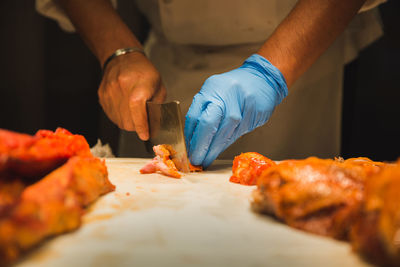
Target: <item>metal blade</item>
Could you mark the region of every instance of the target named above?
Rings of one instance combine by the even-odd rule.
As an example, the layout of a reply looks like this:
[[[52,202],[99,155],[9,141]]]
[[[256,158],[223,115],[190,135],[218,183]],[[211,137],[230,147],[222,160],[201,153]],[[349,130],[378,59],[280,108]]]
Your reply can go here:
[[[187,156],[186,145],[185,145],[183,121],[179,103],[179,101],[174,101],[169,103],[159,104],[152,102],[147,102],[147,109],[149,121],[150,137],[149,141],[146,142],[146,149],[152,151],[152,147],[155,145],[164,144],[170,145],[174,151],[171,156],[171,157],[179,171],[189,172],[189,161]]]

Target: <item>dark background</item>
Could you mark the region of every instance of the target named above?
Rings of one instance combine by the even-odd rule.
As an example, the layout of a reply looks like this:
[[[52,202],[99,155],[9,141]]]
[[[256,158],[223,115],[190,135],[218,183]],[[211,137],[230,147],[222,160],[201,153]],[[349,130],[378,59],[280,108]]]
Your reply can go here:
[[[346,158],[356,156],[366,156],[378,160],[394,160],[400,157],[400,26],[400,1],[391,0],[379,7],[383,23],[385,33],[382,38],[365,49],[356,60],[346,66],[344,81],[344,93],[342,131],[342,156]]]
[[[44,18],[35,12],[33,0],[0,0],[0,51],[2,61],[0,65],[0,128],[33,134],[39,129],[54,129],[60,126],[86,137],[90,145],[95,145],[97,138],[112,145],[113,151],[117,151],[118,129],[108,120],[98,103],[97,90],[101,77],[100,66],[95,58],[77,35],[63,32],[54,21]],[[396,160],[400,155],[400,20],[400,1],[392,0],[380,6],[385,32],[385,36],[360,53],[359,57],[345,68],[342,143],[342,157],[366,156],[376,160]],[[119,13],[140,39],[144,41],[148,25],[141,15],[136,13],[133,0],[120,0],[119,5]]]

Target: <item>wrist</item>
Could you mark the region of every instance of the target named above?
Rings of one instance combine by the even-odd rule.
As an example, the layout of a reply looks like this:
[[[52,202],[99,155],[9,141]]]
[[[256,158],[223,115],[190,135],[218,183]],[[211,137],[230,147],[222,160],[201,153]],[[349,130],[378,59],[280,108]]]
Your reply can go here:
[[[129,33],[117,32],[118,33],[112,32],[108,32],[102,37],[108,41],[101,40],[101,42],[92,49],[94,53],[98,59],[102,68],[107,60],[113,53],[120,49],[129,48],[134,48],[143,49],[142,45],[136,38],[133,34]]]
[[[115,41],[115,39],[113,36],[109,36],[108,39],[113,40],[112,42],[102,42],[101,45],[98,45],[92,49],[101,66],[104,66],[105,61],[114,53],[119,49],[132,47],[136,47],[140,49],[144,49],[140,42],[136,41],[135,40],[133,36],[123,37],[119,37],[123,39],[124,40],[121,40]],[[132,40],[128,39],[132,37]]]
[[[144,50],[140,47],[128,47],[124,48],[121,48],[114,51],[111,55],[106,58],[103,64],[103,69],[102,67],[103,72],[104,72],[107,66],[114,58],[125,55],[131,53],[140,53],[144,55]]]
[[[265,80],[275,91],[277,95],[277,105],[288,95],[288,89],[286,81],[283,75],[279,69],[272,64],[272,63],[262,56],[258,54],[254,54],[245,60],[244,65],[249,65],[259,72]]]

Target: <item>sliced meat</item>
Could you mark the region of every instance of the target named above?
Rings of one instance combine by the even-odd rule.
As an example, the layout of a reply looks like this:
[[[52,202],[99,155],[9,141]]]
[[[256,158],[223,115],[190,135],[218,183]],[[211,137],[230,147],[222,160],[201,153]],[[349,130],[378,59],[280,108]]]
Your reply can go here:
[[[175,178],[181,178],[181,175],[174,162],[172,158],[175,152],[171,146],[166,144],[160,144],[162,145],[157,145],[152,148],[156,156],[152,160],[152,161],[148,163],[140,169],[140,173],[145,174],[160,172],[161,174]],[[199,172],[203,171],[202,166],[196,166],[189,163],[189,168],[190,172]]]
[[[268,158],[256,152],[246,152],[248,153],[243,153],[235,157],[233,162],[232,171],[232,176],[230,177],[230,181],[235,183],[239,183],[245,185],[256,185],[257,180],[261,173],[271,167],[276,165],[276,163]]]
[[[166,145],[157,145],[153,147],[153,151],[154,151],[156,155],[154,159],[152,161],[147,164],[142,168],[140,170],[141,173],[144,174],[159,172],[165,175],[175,178],[181,178],[181,174],[178,171],[174,163],[171,159],[170,157],[173,152],[172,148],[170,146]]]

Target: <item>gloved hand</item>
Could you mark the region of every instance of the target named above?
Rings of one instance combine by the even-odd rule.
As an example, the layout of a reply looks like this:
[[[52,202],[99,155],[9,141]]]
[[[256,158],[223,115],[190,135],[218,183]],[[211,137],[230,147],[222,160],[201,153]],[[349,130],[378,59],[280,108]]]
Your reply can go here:
[[[282,73],[266,59],[258,54],[253,54],[239,68],[226,73],[211,76],[206,80],[198,94],[196,94],[187,114],[185,124],[185,138],[190,161],[194,165],[202,165],[207,168],[217,157],[221,153],[241,136],[266,123],[275,108],[288,94],[287,86]]]

